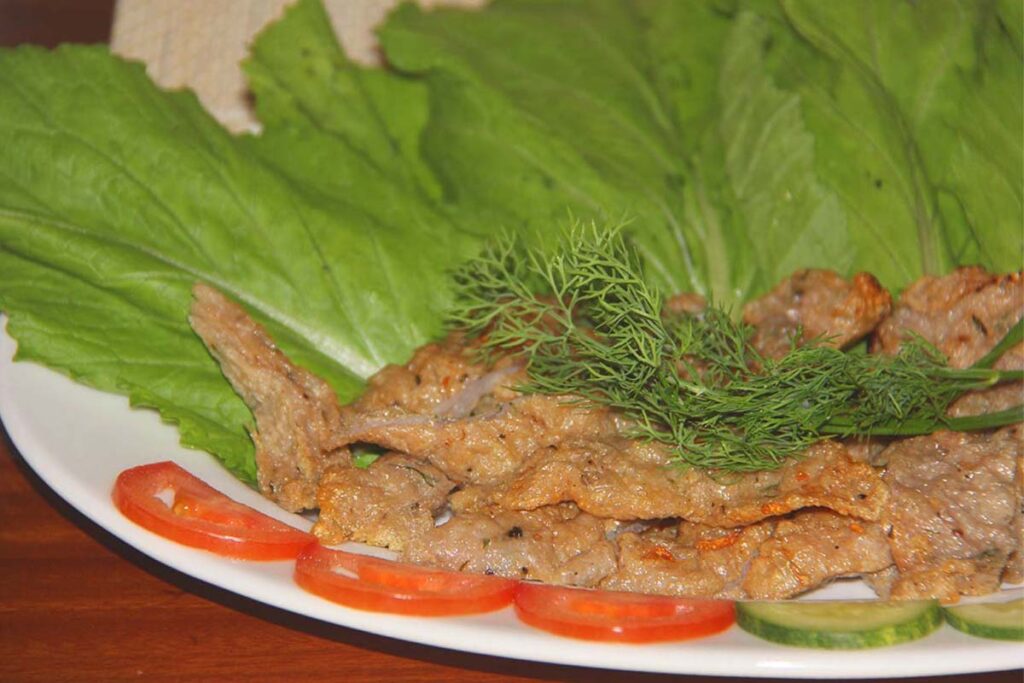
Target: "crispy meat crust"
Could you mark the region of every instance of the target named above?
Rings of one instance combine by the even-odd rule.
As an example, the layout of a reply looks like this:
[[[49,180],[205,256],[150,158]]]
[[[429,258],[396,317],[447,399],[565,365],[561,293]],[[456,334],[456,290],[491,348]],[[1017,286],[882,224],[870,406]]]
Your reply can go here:
[[[939,349],[952,367],[963,368],[971,365],[987,353],[1024,314],[1024,280],[1021,273],[993,275],[977,267],[963,267],[944,277],[925,276],[909,286],[902,294],[891,315],[879,326],[872,343],[872,351],[893,355],[910,336],[918,335]],[[1024,367],[1024,343],[1004,355],[996,367],[1007,368]]]
[[[1024,442],[1018,425],[992,433],[941,433],[895,442],[883,455],[888,464],[885,477],[893,492],[883,520],[891,529],[891,547],[898,573],[889,589],[893,598],[935,597],[948,601],[959,595],[978,595],[996,590],[1010,558],[1020,547],[1020,462]]]
[[[454,485],[440,470],[421,460],[397,453],[388,453],[379,458],[371,467],[361,469],[343,464],[328,468],[320,479],[317,496],[320,513],[312,531],[323,544],[336,544],[346,541],[355,541],[399,551],[412,539],[429,532],[434,526],[434,518],[446,504],[448,495]]]
[[[623,533],[618,537],[619,559],[617,570],[603,581],[601,586],[610,589],[693,597],[708,596],[731,599],[780,599],[795,596],[837,577],[877,572],[891,565],[892,560],[885,535],[879,524],[850,518],[826,510],[810,509],[732,529],[723,529],[684,521],[675,529],[654,529],[639,533]]]
[[[212,287],[198,283],[193,289],[194,299],[189,318],[193,328],[219,363],[224,374],[255,415],[256,429],[250,433],[255,444],[259,488],[264,495],[291,512],[315,508],[317,484],[326,467],[349,463],[349,453],[338,436],[341,420],[341,411],[334,393],[327,383],[289,361],[261,326],[251,319],[243,309]]]
[[[754,345],[764,356],[775,358],[783,357],[793,344],[820,338],[837,347],[844,348],[871,333],[890,312],[892,305],[891,296],[871,274],[858,272],[849,282],[831,270],[800,270],[781,282],[768,294],[746,305],[743,314],[744,321],[755,328]]]
[[[606,537],[607,522],[582,512],[571,505],[560,505],[527,512],[491,509],[456,515],[448,522],[414,539],[404,553],[404,560],[458,570],[581,586],[594,586],[616,566],[615,547]]]
[[[878,520],[889,493],[875,468],[852,460],[843,445],[829,440],[815,445],[801,458],[773,471],[715,477],[703,471],[672,466],[668,452],[658,445],[620,438],[610,441],[593,440],[570,443],[536,452],[513,477],[495,486],[468,488],[452,497],[452,506],[465,509],[494,505],[507,509],[531,509],[569,501],[595,516],[616,519],[659,519],[676,517],[713,526],[735,527],[807,507],[824,507],[861,519]]]

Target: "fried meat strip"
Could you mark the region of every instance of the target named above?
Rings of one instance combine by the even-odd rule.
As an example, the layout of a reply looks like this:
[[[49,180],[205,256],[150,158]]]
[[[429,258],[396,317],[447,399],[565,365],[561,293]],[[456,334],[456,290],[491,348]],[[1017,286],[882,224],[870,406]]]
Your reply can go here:
[[[1010,583],[1024,583],[1024,447],[1017,450],[1017,482],[1016,493],[1017,503],[1016,508],[1018,512],[1016,526],[1017,548],[1010,556],[1003,574],[1003,580]]]
[[[685,522],[674,528],[622,533],[617,537],[618,563],[616,571],[600,582],[603,589],[687,597],[715,597],[738,599],[745,597],[741,585],[744,575],[762,543],[771,537],[775,524],[774,519],[734,529],[723,529]]]
[[[339,465],[328,468],[321,478],[317,494],[320,513],[312,532],[325,544],[336,544],[345,541],[364,542],[374,546],[402,550],[409,541],[430,531],[434,526],[435,516],[444,508],[449,493],[454,485],[442,472],[425,462],[402,454],[386,453],[367,468]]]
[[[943,353],[952,367],[967,368],[986,355],[1024,314],[1024,278],[1021,273],[994,275],[978,267],[962,267],[943,277],[926,276],[913,283],[903,292],[890,317],[879,326],[872,344],[872,351],[894,355],[913,334],[919,336]],[[985,586],[993,585],[999,570],[993,567],[1002,562],[1002,550],[986,558],[964,558],[968,550],[964,548],[938,563],[932,562],[929,569],[916,569],[917,578],[906,576],[882,586],[905,595],[944,595],[951,599],[959,593],[972,594],[988,590]],[[953,416],[975,415],[999,411],[1024,403],[1024,384],[1017,382],[969,393],[955,401],[948,412]],[[1003,570],[1003,579],[1012,582],[1024,581],[1024,540],[1020,522],[1024,485],[1020,472],[1024,458],[1017,443],[1015,523],[1016,546]],[[1024,369],[1024,344],[1019,344],[1005,352],[995,365],[998,369]],[[951,445],[953,437],[946,435],[934,443]],[[952,456],[945,456],[935,467],[940,467]],[[1001,433],[997,440],[1004,441],[1006,432]],[[908,447],[917,448],[923,442],[916,442]],[[980,446],[965,446],[969,451]],[[974,444],[975,438],[966,439]]]
[[[892,303],[890,295],[873,276],[867,273],[857,273],[850,282],[829,270],[810,269],[797,271],[779,284],[768,294],[747,304],[743,312],[743,320],[755,328],[753,344],[765,357],[780,358],[786,354],[793,343],[805,342],[818,337],[828,338],[828,343],[840,348],[845,348],[870,333],[890,312]]]
[[[359,401],[343,409],[344,427],[341,437],[344,443],[369,443],[427,460],[457,483],[495,483],[511,475],[529,454],[567,439],[613,434],[620,428],[611,410],[587,407],[567,401],[565,397],[520,394],[513,388],[526,379],[521,363],[513,358],[501,358],[490,368],[478,362],[473,346],[466,346],[461,338],[455,335],[441,344],[430,344],[420,349],[408,364],[388,366],[370,380],[370,388]]]
[[[791,597],[821,585],[834,578],[872,574],[892,565],[892,559],[887,538],[881,524],[854,519],[823,510],[806,510],[779,521],[771,538],[760,546],[758,555],[752,560],[742,585],[747,597],[757,599],[775,599]]]
[[[883,522],[891,527],[891,549],[899,573],[887,589],[890,596],[899,599],[933,597],[955,602],[959,595],[978,595],[997,590],[1011,555],[1020,550],[1020,462],[1022,450],[1021,425],[1016,425],[991,433],[964,433],[942,432],[895,442],[883,454],[888,466],[884,477],[892,491]]]
[[[991,350],[995,345],[1024,314],[1024,279],[1021,274],[993,275],[978,267],[963,267],[944,277],[926,276],[911,284],[901,295],[891,315],[878,327],[872,346],[874,352],[893,354],[913,335],[918,335],[939,349],[952,367],[963,368],[971,365]],[[996,367],[1016,368],[1024,367],[1024,343],[1010,350]]]
[[[988,353],[1024,314],[1024,277],[1020,274],[994,275],[978,267],[963,267],[944,277],[925,276],[912,284],[902,294],[891,316],[879,326],[872,344],[873,352],[895,354],[909,338],[919,336],[937,348],[948,360],[950,367],[967,368]],[[950,415],[974,415],[1006,409],[1024,403],[1024,384],[1011,383],[983,391],[970,393],[957,400],[951,408]],[[994,366],[1000,369],[1024,369],[1024,342],[1008,350]]]
[[[322,472],[328,467],[350,462],[348,450],[338,436],[341,424],[341,412],[334,392],[325,382],[304,369],[293,365],[276,346],[264,329],[249,317],[241,307],[210,286],[198,284],[192,289],[194,298],[189,318],[193,328],[219,363],[224,374],[255,416],[257,429],[251,434],[255,444],[259,486],[262,493],[289,511],[302,511],[316,506],[316,488]]]
[[[674,315],[699,315],[707,308],[707,300],[701,295],[694,293],[684,292],[668,297],[665,301],[663,308],[663,315],[673,316]]]
[[[456,570],[579,586],[594,586],[616,566],[615,547],[606,537],[607,522],[581,512],[573,505],[559,505],[526,512],[495,509],[455,515],[447,522],[413,539],[404,552],[404,559],[416,563]]]
[[[489,484],[500,482],[513,474],[530,454],[560,444],[566,440],[616,434],[618,423],[611,411],[570,404],[562,397],[533,395],[514,399],[488,413],[459,418],[389,413],[354,416],[347,423],[344,436],[347,443],[364,442],[407,453],[431,462],[453,480],[460,483]]]
[[[528,510],[570,501],[596,517],[624,520],[649,520],[676,517],[713,526],[732,527],[748,524],[805,507],[825,507],[850,516],[868,520],[879,519],[889,492],[876,470],[868,464],[853,461],[843,445],[829,440],[812,446],[802,458],[790,461],[776,470],[733,475],[718,480],[706,471],[672,466],[668,451],[660,445],[621,438],[570,442],[543,449],[533,454],[514,475],[497,485],[468,487],[452,496],[451,503],[456,510],[495,506],[506,509]]]
[[[492,368],[480,363],[476,357],[476,347],[457,335],[453,335],[441,343],[431,343],[419,348],[409,362],[405,365],[389,364],[369,379],[367,389],[359,399],[343,409],[356,422],[358,416],[395,417],[413,415],[456,418],[469,416],[482,400],[489,397],[494,401],[508,401],[518,395],[508,387],[523,380],[522,367],[513,358],[500,358]]]
[[[717,526],[737,526],[807,506],[824,506],[865,519],[878,519],[887,491],[872,466],[853,462],[841,444],[827,443],[813,447],[805,458],[774,471],[733,476],[727,481],[717,480],[703,472],[671,467],[667,449],[627,438],[629,424],[614,411],[573,401],[568,397],[518,394],[514,388],[525,379],[524,370],[507,358],[487,369],[461,338],[454,337],[442,344],[425,346],[407,366],[390,366],[372,380],[369,394],[345,411],[344,443],[370,443],[428,461],[463,488],[451,498],[454,509],[466,512],[495,506],[509,510],[531,510],[571,501],[597,517],[616,519],[654,519],[680,517]],[[873,304],[849,302],[869,299],[870,285],[859,277],[838,300],[848,303],[831,317],[842,322],[850,336],[854,310],[862,322],[888,306],[888,297]],[[817,291],[820,282],[843,284],[835,275],[814,271],[793,279]],[[687,298],[676,305],[686,311],[702,303]],[[865,321],[858,333],[871,329]]]
[[[939,434],[896,442],[853,444],[857,457],[843,443],[823,441],[776,470],[727,475],[674,466],[667,446],[628,438],[630,423],[614,411],[557,396],[523,395],[515,389],[526,377],[521,361],[504,357],[489,367],[460,336],[421,348],[408,364],[389,366],[369,380],[370,388],[356,403],[341,409],[327,384],[287,360],[260,326],[215,289],[197,284],[190,321],[256,417],[255,439],[261,491],[290,511],[320,507],[315,533],[326,543],[355,540],[400,550],[407,560],[435,566],[566,584],[679,595],[767,598],[791,597],[838,576],[863,575],[881,592],[897,598],[935,596],[947,599],[994,590],[1001,579],[1024,578],[1021,516],[1023,451],[1019,425],[991,434]],[[892,353],[912,331],[948,352],[980,335],[970,352],[953,357],[959,368],[976,361],[1021,315],[1022,279],[963,269],[947,279],[926,279],[910,287],[875,339],[875,348]],[[825,334],[842,346],[869,332],[889,309],[889,299],[867,275],[847,283],[828,271],[801,271],[746,309],[745,318],[758,326],[756,343],[767,356],[785,352],[798,328],[806,339]],[[368,469],[353,468],[347,447],[364,442],[389,450]],[[1007,387],[963,400],[953,411],[989,410],[1007,400]],[[623,532],[624,520],[684,520],[676,526]],[[1001,367],[1024,367],[1023,344],[1002,358]],[[455,512],[448,522],[435,528],[433,519],[448,503]],[[700,303],[681,299],[676,306],[687,312]],[[945,296],[947,323],[936,300]],[[956,332],[966,319],[971,334]],[[874,465],[887,464],[884,477]]]
[[[892,560],[884,533],[877,523],[856,520],[825,510],[803,510],[782,518],[770,518],[744,527],[724,529],[686,522],[681,523],[673,536],[665,531],[621,534],[618,539],[619,559],[617,571],[602,582],[602,588],[682,596],[736,599],[778,599],[791,597],[817,587],[834,578],[875,572],[891,565]]]

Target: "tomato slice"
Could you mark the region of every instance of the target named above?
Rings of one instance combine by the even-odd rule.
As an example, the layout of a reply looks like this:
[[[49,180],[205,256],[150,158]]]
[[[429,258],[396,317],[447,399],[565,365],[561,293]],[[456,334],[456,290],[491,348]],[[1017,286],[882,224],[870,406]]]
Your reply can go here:
[[[735,622],[734,604],[730,601],[676,598],[617,592],[569,588],[521,582],[515,593],[515,610],[520,619],[527,624],[558,635],[581,639],[635,643],[692,639],[723,631]]]
[[[517,582],[511,579],[433,569],[325,548],[317,544],[311,544],[297,557],[294,580],[305,590],[348,607],[371,611],[423,616],[451,616],[495,611],[511,603]]]
[[[117,477],[112,495],[116,507],[127,517],[144,528],[179,543],[213,552],[226,557],[251,560],[279,560],[292,559],[312,541],[313,537],[234,500],[214,489],[173,462],[159,462],[125,470]],[[161,497],[166,492],[173,498],[169,506]]]

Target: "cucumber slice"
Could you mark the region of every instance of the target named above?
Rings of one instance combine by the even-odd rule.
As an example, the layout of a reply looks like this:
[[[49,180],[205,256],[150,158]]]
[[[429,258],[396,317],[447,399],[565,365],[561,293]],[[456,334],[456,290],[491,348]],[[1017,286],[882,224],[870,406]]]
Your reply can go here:
[[[886,646],[918,639],[936,630],[942,624],[942,614],[936,600],[897,602],[859,601],[833,602],[737,602],[737,622],[741,628],[754,635],[773,642],[802,647],[833,649],[856,649]]]
[[[983,603],[942,608],[946,619],[954,628],[974,636],[993,639],[1019,641],[1024,641],[1024,598],[996,603]]]

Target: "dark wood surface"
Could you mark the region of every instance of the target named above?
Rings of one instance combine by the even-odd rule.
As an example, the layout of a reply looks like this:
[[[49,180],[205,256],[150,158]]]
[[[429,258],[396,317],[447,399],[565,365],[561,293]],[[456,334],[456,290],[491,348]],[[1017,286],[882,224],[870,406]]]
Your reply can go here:
[[[737,681],[749,680],[643,675],[521,662],[415,645],[332,626],[271,608],[210,586],[154,562],[97,527],[56,496],[29,468],[4,435],[0,435],[0,682],[31,681],[269,681],[338,680],[354,683],[382,681],[630,681],[649,682],[675,680]],[[113,3],[109,0],[0,0],[0,46],[29,42],[51,46],[61,41],[102,42],[108,39]],[[1021,671],[960,677],[936,677],[926,680],[987,683],[1021,683]]]
[[[52,47],[61,42],[82,42],[89,43],[108,42],[114,8],[114,0],[0,0],[0,46],[9,46],[25,43],[31,43]]]

